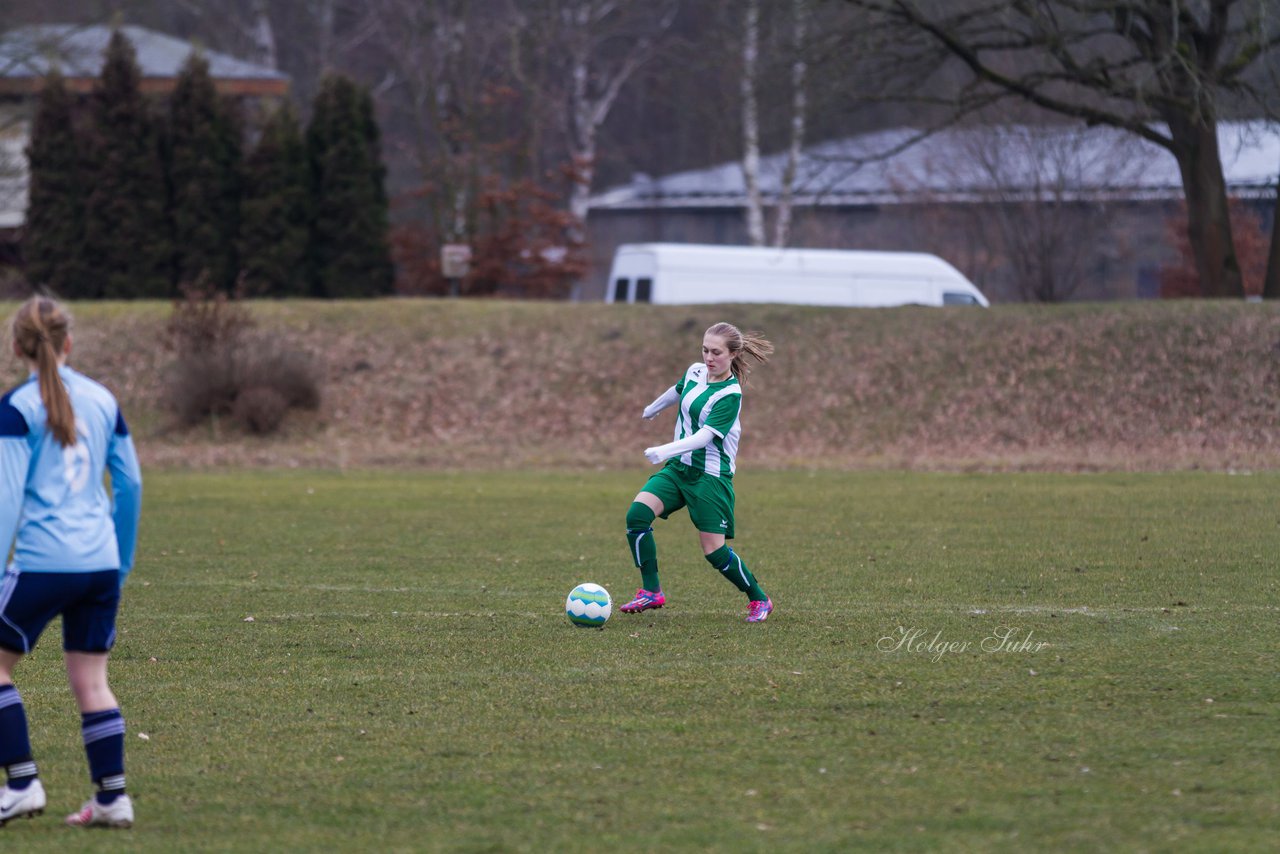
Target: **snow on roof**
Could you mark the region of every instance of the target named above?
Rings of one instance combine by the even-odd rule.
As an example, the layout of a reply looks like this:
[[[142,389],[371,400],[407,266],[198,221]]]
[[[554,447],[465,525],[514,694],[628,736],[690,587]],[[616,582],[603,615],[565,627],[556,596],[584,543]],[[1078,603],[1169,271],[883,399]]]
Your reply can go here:
[[[113,31],[113,27],[61,24],[29,26],[8,31],[0,35],[0,79],[42,78],[55,66],[67,77],[95,77],[100,74],[106,49]],[[176,77],[195,48],[191,43],[165,34],[135,26],[122,26],[121,30],[135,48],[143,78],[161,78]],[[211,77],[230,80],[259,80],[288,81],[288,76],[278,70],[203,48],[202,55],[208,60]]]
[[[1167,150],[1127,132],[1105,127],[1004,125],[949,129],[926,135],[914,129],[893,129],[817,144],[805,149],[798,164],[794,196],[797,205],[885,204],[932,201],[968,202],[994,199],[1181,198],[1182,186],[1177,162]],[[740,163],[730,162],[704,169],[681,172],[658,178],[638,175],[631,183],[606,190],[592,198],[593,209],[640,209],[658,207],[742,207],[745,203],[745,182]],[[1218,137],[1228,185],[1236,195],[1274,194],[1280,165],[1280,124],[1259,121],[1219,123]],[[786,153],[761,157],[760,186],[767,204],[777,203],[786,161]]]

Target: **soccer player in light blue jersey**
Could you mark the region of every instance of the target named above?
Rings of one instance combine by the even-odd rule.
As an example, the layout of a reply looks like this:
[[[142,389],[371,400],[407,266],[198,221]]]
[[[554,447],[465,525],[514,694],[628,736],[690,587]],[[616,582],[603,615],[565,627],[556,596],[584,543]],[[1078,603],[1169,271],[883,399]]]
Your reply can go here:
[[[660,584],[652,524],[656,517],[665,518],[685,506],[698,532],[705,559],[748,598],[747,622],[766,621],[774,606],[740,556],[725,543],[734,537],[734,477],[741,426],[742,382],[748,373],[747,358],[763,364],[774,350],[772,344],[757,333],[742,333],[736,326],[722,322],[709,327],[703,336],[702,362],[692,364],[681,379],[645,409],[642,417],[651,419],[669,406],[679,405],[673,442],[644,450],[650,464],[667,463],[649,479],[632,503],[626,517],[628,542],[634,564],[641,572],[641,586],[633,600],[619,607],[626,614],[664,607],[666,599]]]
[[[121,587],[133,564],[141,497],[141,479],[135,449],[115,398],[103,386],[65,366],[71,349],[70,318],[65,308],[50,298],[34,297],[20,307],[12,323],[14,352],[31,369],[29,379],[0,398],[0,559],[12,554],[0,584],[0,762],[7,774],[7,785],[0,792],[0,826],[18,816],[34,817],[42,813],[47,800],[32,753],[25,713],[12,671],[55,616],[62,615],[64,662],[82,718],[82,735],[96,795],[65,820],[71,826],[131,827],[135,815],[125,788],[124,759],[125,722],[107,681],[107,658],[116,638],[115,621]],[[104,472],[110,471],[111,497],[104,484]]]

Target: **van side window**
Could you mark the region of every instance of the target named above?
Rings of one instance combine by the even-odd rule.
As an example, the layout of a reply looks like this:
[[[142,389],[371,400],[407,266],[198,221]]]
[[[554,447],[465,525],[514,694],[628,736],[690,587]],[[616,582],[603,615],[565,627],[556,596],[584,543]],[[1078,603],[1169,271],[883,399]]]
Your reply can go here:
[[[628,298],[629,279],[625,278],[620,278],[615,281],[614,302],[623,303],[627,302]]]
[[[979,304],[976,298],[971,294],[960,292],[943,292],[943,305],[964,305],[975,306]]]
[[[648,278],[639,278],[636,282],[636,288],[635,303],[647,303],[651,301],[652,279]]]

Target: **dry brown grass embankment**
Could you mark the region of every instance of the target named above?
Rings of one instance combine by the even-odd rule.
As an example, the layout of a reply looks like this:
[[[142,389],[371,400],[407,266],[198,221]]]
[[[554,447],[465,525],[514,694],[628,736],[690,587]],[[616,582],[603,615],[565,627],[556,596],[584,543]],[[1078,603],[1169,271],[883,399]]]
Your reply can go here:
[[[203,467],[216,465],[458,467],[551,466],[644,466],[640,450],[670,437],[670,412],[651,423],[639,419],[640,409],[698,357],[702,329],[720,318],[764,331],[779,348],[773,361],[755,372],[745,400],[742,465],[764,467],[1110,470],[1280,468],[1280,305],[1190,302],[955,310],[951,309],[834,310],[785,306],[671,307],[391,300],[353,303],[256,303],[250,307],[260,327],[288,336],[322,368],[324,401],[318,414],[292,416],[283,434],[266,440],[242,436],[221,425],[178,432],[159,404],[169,355],[160,342],[168,305],[79,305],[75,364],[116,391],[131,418],[144,464]],[[9,387],[20,375],[11,360],[0,375]]]

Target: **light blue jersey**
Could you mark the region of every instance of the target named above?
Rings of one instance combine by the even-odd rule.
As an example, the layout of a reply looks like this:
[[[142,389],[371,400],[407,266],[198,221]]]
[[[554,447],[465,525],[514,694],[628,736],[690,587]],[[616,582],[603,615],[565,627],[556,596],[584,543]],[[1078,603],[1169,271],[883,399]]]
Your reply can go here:
[[[133,564],[141,502],[141,475],[132,439],[114,396],[100,384],[65,366],[58,371],[68,392],[76,420],[77,443],[64,449],[46,427],[46,414],[35,375],[0,399],[0,558],[13,546],[13,562],[18,572],[88,572],[119,568],[122,582]],[[113,499],[108,497],[104,481],[104,471],[110,470]]]

